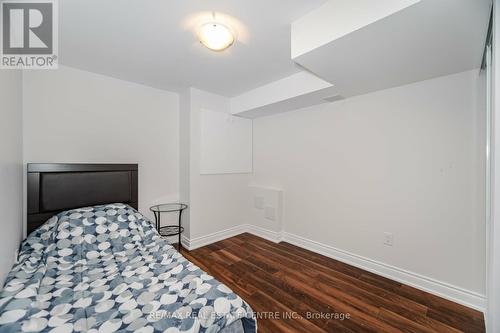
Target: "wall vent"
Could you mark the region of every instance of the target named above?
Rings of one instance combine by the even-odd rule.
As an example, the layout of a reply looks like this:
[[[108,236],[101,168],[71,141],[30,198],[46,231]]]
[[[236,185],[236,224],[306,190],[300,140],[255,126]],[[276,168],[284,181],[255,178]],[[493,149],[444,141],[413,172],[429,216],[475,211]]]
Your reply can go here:
[[[322,99],[324,100],[331,103],[332,102],[333,102],[345,99],[346,98],[340,95],[335,95],[333,96],[332,96],[324,98]]]

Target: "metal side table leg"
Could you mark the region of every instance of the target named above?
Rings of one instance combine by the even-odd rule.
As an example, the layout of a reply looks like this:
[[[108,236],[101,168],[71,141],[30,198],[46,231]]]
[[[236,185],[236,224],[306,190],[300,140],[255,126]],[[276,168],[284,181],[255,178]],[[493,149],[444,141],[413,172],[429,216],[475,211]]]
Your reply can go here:
[[[178,243],[178,251],[180,252],[182,246],[181,241],[181,220],[182,210],[180,210],[179,213],[179,222],[178,220],[179,226]]]

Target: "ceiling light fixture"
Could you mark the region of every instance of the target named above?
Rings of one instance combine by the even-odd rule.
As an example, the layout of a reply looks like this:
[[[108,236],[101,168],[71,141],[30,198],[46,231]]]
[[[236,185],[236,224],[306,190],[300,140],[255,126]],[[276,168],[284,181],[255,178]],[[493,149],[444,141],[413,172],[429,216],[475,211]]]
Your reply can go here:
[[[206,23],[202,24],[199,29],[198,35],[200,42],[208,48],[214,51],[220,51],[224,50],[229,47],[233,44],[235,40],[235,36],[231,28],[221,23],[215,21],[215,13],[213,13],[213,21]]]

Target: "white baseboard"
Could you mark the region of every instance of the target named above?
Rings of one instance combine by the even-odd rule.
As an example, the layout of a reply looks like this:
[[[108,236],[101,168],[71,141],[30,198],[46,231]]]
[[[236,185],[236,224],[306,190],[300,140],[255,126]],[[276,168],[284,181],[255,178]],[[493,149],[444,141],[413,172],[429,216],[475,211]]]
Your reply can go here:
[[[283,232],[283,241],[287,242],[300,247],[326,256],[348,264],[416,288],[433,294],[477,310],[484,312],[486,308],[486,296],[431,278],[390,265],[364,257],[327,245],[292,234]]]
[[[272,231],[264,228],[253,225],[247,224],[243,226],[245,226],[245,231],[254,235],[268,240],[277,243],[283,241],[283,232]]]
[[[247,232],[271,241],[277,243],[284,241],[300,247],[382,276],[416,288],[436,295],[471,308],[484,312],[487,305],[486,296],[431,278],[412,272],[355,254],[293,234],[285,232],[278,232],[248,224],[244,224],[238,226],[193,239],[189,239],[183,235],[182,240],[183,246],[191,250],[225,239]]]
[[[216,232],[204,236],[193,238],[188,238],[183,235],[181,241],[183,246],[189,250],[193,250],[231,237],[238,235],[242,233],[247,232],[247,228],[246,225],[239,225],[234,227]]]

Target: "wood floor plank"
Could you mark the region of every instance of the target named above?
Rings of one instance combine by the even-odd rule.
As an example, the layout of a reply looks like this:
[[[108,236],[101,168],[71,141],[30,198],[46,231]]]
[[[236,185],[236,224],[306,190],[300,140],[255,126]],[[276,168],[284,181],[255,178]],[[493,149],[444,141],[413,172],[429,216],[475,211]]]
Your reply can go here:
[[[388,310],[382,308],[379,313],[378,318],[398,328],[403,332],[410,333],[433,333],[434,331],[432,328],[426,327],[409,319],[406,318]]]
[[[261,292],[264,292],[268,295],[270,295],[283,304],[291,308],[302,316],[304,317],[308,317],[308,313],[313,313],[330,310],[329,306],[305,294],[301,290],[296,290],[290,286],[285,284],[276,277],[265,277],[260,274],[256,274],[252,276],[245,277],[246,281],[251,281],[261,287]],[[327,320],[322,318],[316,318],[311,321],[318,326],[322,327],[326,324]],[[269,311],[272,311],[272,308],[268,308]]]
[[[322,273],[313,280],[303,272],[308,269],[303,266],[284,263],[281,257],[279,261],[275,262],[275,266],[279,269],[278,275],[291,276],[305,283],[311,283],[318,289],[326,290],[328,294],[328,290],[337,292],[336,296],[340,298],[344,294],[343,298],[350,304],[356,307],[363,308],[367,308],[374,313],[378,313],[378,306],[384,306],[396,313],[415,316],[419,315],[424,316],[427,311],[427,307],[423,305],[405,299],[396,295],[392,295],[388,298],[398,301],[396,302],[387,299],[388,293],[386,292],[378,293],[382,295],[372,294],[373,288],[362,289],[357,286],[363,282],[345,275],[341,278],[336,278]],[[255,260],[262,260],[268,263],[273,261],[273,254],[269,252],[268,257],[264,258],[256,257]],[[346,282],[343,278],[351,278]]]
[[[339,280],[369,293],[377,296],[384,300],[384,305],[388,302],[395,305],[395,306],[403,308],[414,315],[426,315],[427,311],[427,306],[401,296],[397,294],[357,279],[338,272],[333,272],[329,274],[320,273],[318,276],[318,280],[333,284],[338,283]],[[395,310],[392,307],[388,309]],[[399,310],[394,312],[399,313]]]
[[[311,284],[309,285],[295,279],[289,276],[283,275],[279,277],[287,284],[299,289],[299,288],[303,290],[309,295],[322,302],[331,306],[332,312],[338,313],[349,314],[353,320],[346,321],[346,325],[352,326],[360,324],[364,330],[378,332],[398,332],[395,328],[381,321],[377,318],[379,310],[366,303],[357,302],[353,305],[354,300],[351,298],[347,302],[347,295],[341,295],[341,293],[334,294],[331,289],[319,288]]]
[[[475,321],[467,318],[461,317],[452,311],[447,313],[444,311],[438,311],[431,308],[428,313],[428,317],[437,320],[446,324],[450,326],[465,332],[485,332],[484,322]]]
[[[346,332],[350,331],[342,322],[321,317],[311,317],[311,314],[326,313],[330,313],[333,311],[331,306],[293,287],[287,284],[279,278],[272,275],[266,276],[266,273],[257,271],[255,274],[244,278],[255,282],[261,289],[261,291],[266,293],[292,309],[305,318],[311,318],[307,319],[317,326],[334,328],[336,332]],[[267,308],[268,311],[272,311],[272,308]]]
[[[333,278],[325,278],[323,275],[318,278],[319,283],[326,288],[328,285],[333,286],[337,289],[369,304],[375,307],[384,307],[400,315],[422,316],[426,316],[427,312],[427,307],[418,303],[400,302],[403,298],[398,298],[394,301],[395,298],[388,297],[388,294],[382,297],[371,291],[368,291],[358,286],[342,280]]]
[[[250,302],[268,315],[260,318],[260,322],[265,321],[277,321],[284,324],[287,328],[282,332],[291,332],[289,331],[298,332],[321,333],[327,332],[325,330],[306,319],[302,316],[295,313],[295,311],[277,301],[276,299],[259,291],[251,295]],[[269,314],[273,314],[271,319]]]
[[[259,332],[307,332],[316,333],[333,332],[337,333],[370,332],[448,332],[452,333],[469,332],[484,332],[484,317],[482,313],[439,297],[361,269],[284,242],[277,244],[250,234],[246,233],[191,251],[183,249],[181,253],[189,260],[225,284],[247,301],[258,314],[266,312],[295,313],[299,317],[283,318],[258,318]]]
[[[244,246],[240,246],[244,244],[238,244],[236,243],[224,249],[225,250],[231,253],[236,256],[237,256],[241,259],[245,259],[254,255],[254,253],[246,247]]]

